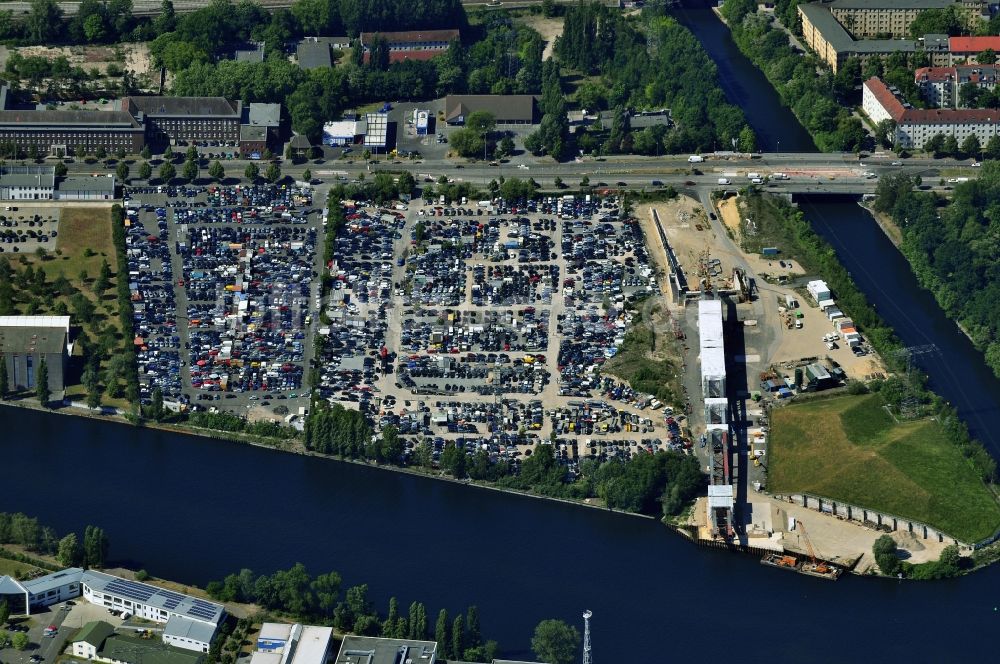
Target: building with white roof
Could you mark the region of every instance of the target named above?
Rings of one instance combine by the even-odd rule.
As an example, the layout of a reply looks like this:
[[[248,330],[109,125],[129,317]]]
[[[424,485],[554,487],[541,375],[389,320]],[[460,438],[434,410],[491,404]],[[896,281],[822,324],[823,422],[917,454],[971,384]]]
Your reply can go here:
[[[723,334],[723,323],[722,302],[718,300],[700,300],[699,304],[698,323],[699,328],[701,367],[703,394],[705,398],[722,398],[726,397],[725,368],[725,356]]]
[[[331,627],[276,623],[263,623],[257,642],[257,651],[252,654],[250,664],[325,664],[329,654],[333,633]]]

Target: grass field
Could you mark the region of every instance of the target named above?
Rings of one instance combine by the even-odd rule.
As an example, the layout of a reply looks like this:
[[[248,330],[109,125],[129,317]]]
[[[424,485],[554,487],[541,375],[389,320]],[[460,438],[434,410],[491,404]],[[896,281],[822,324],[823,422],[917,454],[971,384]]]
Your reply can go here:
[[[29,564],[3,558],[0,558],[0,576],[7,575],[17,578],[21,578],[27,574],[39,570],[39,568]]]
[[[1000,525],[1000,505],[956,447],[948,443],[938,434],[939,425],[931,420],[896,423],[883,408],[877,395],[825,398],[772,410],[768,476],[769,489],[776,493],[806,492],[923,521],[963,541],[976,541],[992,534]]]

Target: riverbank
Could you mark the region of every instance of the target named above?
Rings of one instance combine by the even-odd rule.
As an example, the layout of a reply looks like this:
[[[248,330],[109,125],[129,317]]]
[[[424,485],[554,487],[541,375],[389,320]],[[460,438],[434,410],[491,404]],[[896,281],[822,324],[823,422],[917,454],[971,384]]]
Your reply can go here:
[[[344,463],[450,483],[457,485],[469,486],[501,493],[550,501],[651,520],[657,520],[657,516],[608,507],[595,498],[577,499],[552,496],[501,486],[478,480],[453,478],[439,472],[433,472],[417,468],[375,463],[367,460],[342,458],[306,449],[299,439],[291,439],[295,444],[291,446],[284,445],[288,440],[264,439],[239,433],[145,420],[138,424],[121,415],[107,415],[69,406],[54,409],[43,407],[30,400],[24,399],[16,402],[0,401],[1,405],[72,417],[80,417],[122,425],[130,426],[136,429],[149,429],[191,436],[246,444],[265,449]]]

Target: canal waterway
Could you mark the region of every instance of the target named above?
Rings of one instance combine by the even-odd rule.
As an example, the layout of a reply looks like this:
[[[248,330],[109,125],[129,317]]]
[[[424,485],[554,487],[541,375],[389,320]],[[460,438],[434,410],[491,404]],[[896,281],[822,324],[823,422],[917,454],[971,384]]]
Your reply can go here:
[[[529,658],[530,631],[541,618],[557,617],[580,624],[583,609],[593,609],[595,662],[655,664],[723,656],[749,662],[946,661],[995,658],[994,636],[1000,622],[1000,569],[993,568],[966,578],[930,584],[848,577],[833,583],[761,567],[754,558],[697,548],[655,521],[490,491],[312,457],[297,456],[239,444],[0,406],[0,511],[24,511],[65,533],[95,522],[109,532],[113,558],[171,579],[201,585],[245,566],[264,573],[302,561],[313,573],[340,570],[347,585],[366,582],[382,611],[394,594],[405,608],[413,600],[425,601],[432,620],[439,607],[455,611],[477,603],[486,635],[499,640],[506,656]],[[997,382],[982,370],[982,360],[913,279],[908,267],[867,214],[848,199],[804,200],[803,208],[816,229],[831,241],[857,281],[907,343],[935,343],[943,355],[920,358],[940,393],[953,400],[981,438],[998,449],[987,428],[997,409]],[[696,33],[717,63],[728,93],[745,108],[764,149],[813,150],[812,142],[760,73],[739,54],[722,25],[708,10],[682,9],[676,16]]]
[[[594,661],[655,664],[703,658],[716,648],[747,662],[824,662],[869,661],[879,656],[912,661],[950,661],[959,653],[969,658],[992,655],[992,634],[1000,623],[995,589],[1000,586],[1000,568],[969,578],[937,583],[913,583],[849,577],[833,583],[760,566],[754,558],[699,548],[652,520],[506,494],[323,459],[94,420],[0,407],[3,511],[24,511],[64,532],[98,522],[110,534],[112,557],[165,577],[200,585],[243,567],[267,572],[301,562],[314,572],[338,569],[348,584],[367,582],[382,611],[393,594],[406,606],[415,599],[426,603],[432,619],[440,606],[455,612],[474,602],[480,607],[484,629],[512,657],[528,657],[531,630],[540,619],[556,617],[579,623],[583,608],[594,610]]]

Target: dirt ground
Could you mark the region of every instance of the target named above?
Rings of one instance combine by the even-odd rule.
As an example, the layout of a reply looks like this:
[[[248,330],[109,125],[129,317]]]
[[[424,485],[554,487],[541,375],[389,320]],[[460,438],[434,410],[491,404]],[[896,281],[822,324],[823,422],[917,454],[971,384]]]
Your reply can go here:
[[[720,261],[711,266],[709,276],[715,288],[728,287],[733,268],[737,263],[736,257],[722,246],[708,219],[701,203],[695,199],[680,195],[675,201],[638,206],[636,212],[643,224],[644,231],[651,237],[658,238],[649,210],[655,206],[669,242],[692,290],[698,290],[700,278],[704,276],[700,268],[706,252],[710,261]]]
[[[105,46],[73,46],[57,47],[35,46],[19,47],[14,49],[25,57],[38,56],[50,59],[65,55],[72,66],[79,66],[88,71],[95,68],[101,73],[105,73],[109,64],[114,63],[120,65],[140,76],[149,76],[151,72],[151,61],[147,43],[128,43],[117,48]],[[4,68],[11,49],[4,47],[0,49],[0,69]],[[119,57],[119,49],[124,58]]]
[[[761,298],[773,298],[780,307],[786,308],[786,297],[791,296],[800,304],[794,311],[802,313],[802,329],[787,328],[776,320],[774,325],[780,337],[780,343],[769,359],[770,363],[781,365],[786,363],[790,365],[803,358],[828,357],[837,362],[850,378],[869,379],[873,374],[886,373],[879,359],[870,355],[857,358],[844,343],[838,343],[835,349],[829,349],[822,336],[834,331],[833,325],[819,308],[790,287],[770,283],[775,277],[784,276],[790,279],[804,275],[805,271],[796,261],[782,258],[786,266],[781,266],[779,260],[755,254],[745,254],[746,260],[756,274],[763,277],[757,282]],[[736,196],[718,202],[719,213],[726,227],[738,243],[747,226]]]
[[[666,249],[662,244],[651,212],[655,209],[670,243],[675,251],[679,251],[676,241],[671,235],[670,229],[672,225],[669,221],[674,220],[678,229],[685,231],[695,231],[690,221],[694,219],[703,220],[704,216],[700,203],[692,198],[681,196],[673,201],[639,205],[635,210],[635,214],[639,221],[650,252],[650,256],[660,274],[667,275],[669,271]],[[660,279],[662,293],[669,295],[669,287],[665,279]],[[701,228],[707,228],[704,223]]]
[[[528,26],[539,32],[546,44],[545,48],[542,55],[542,59],[545,60],[552,57],[556,38],[562,35],[564,24],[563,18],[547,18],[540,16],[526,16],[519,19],[523,24]]]

